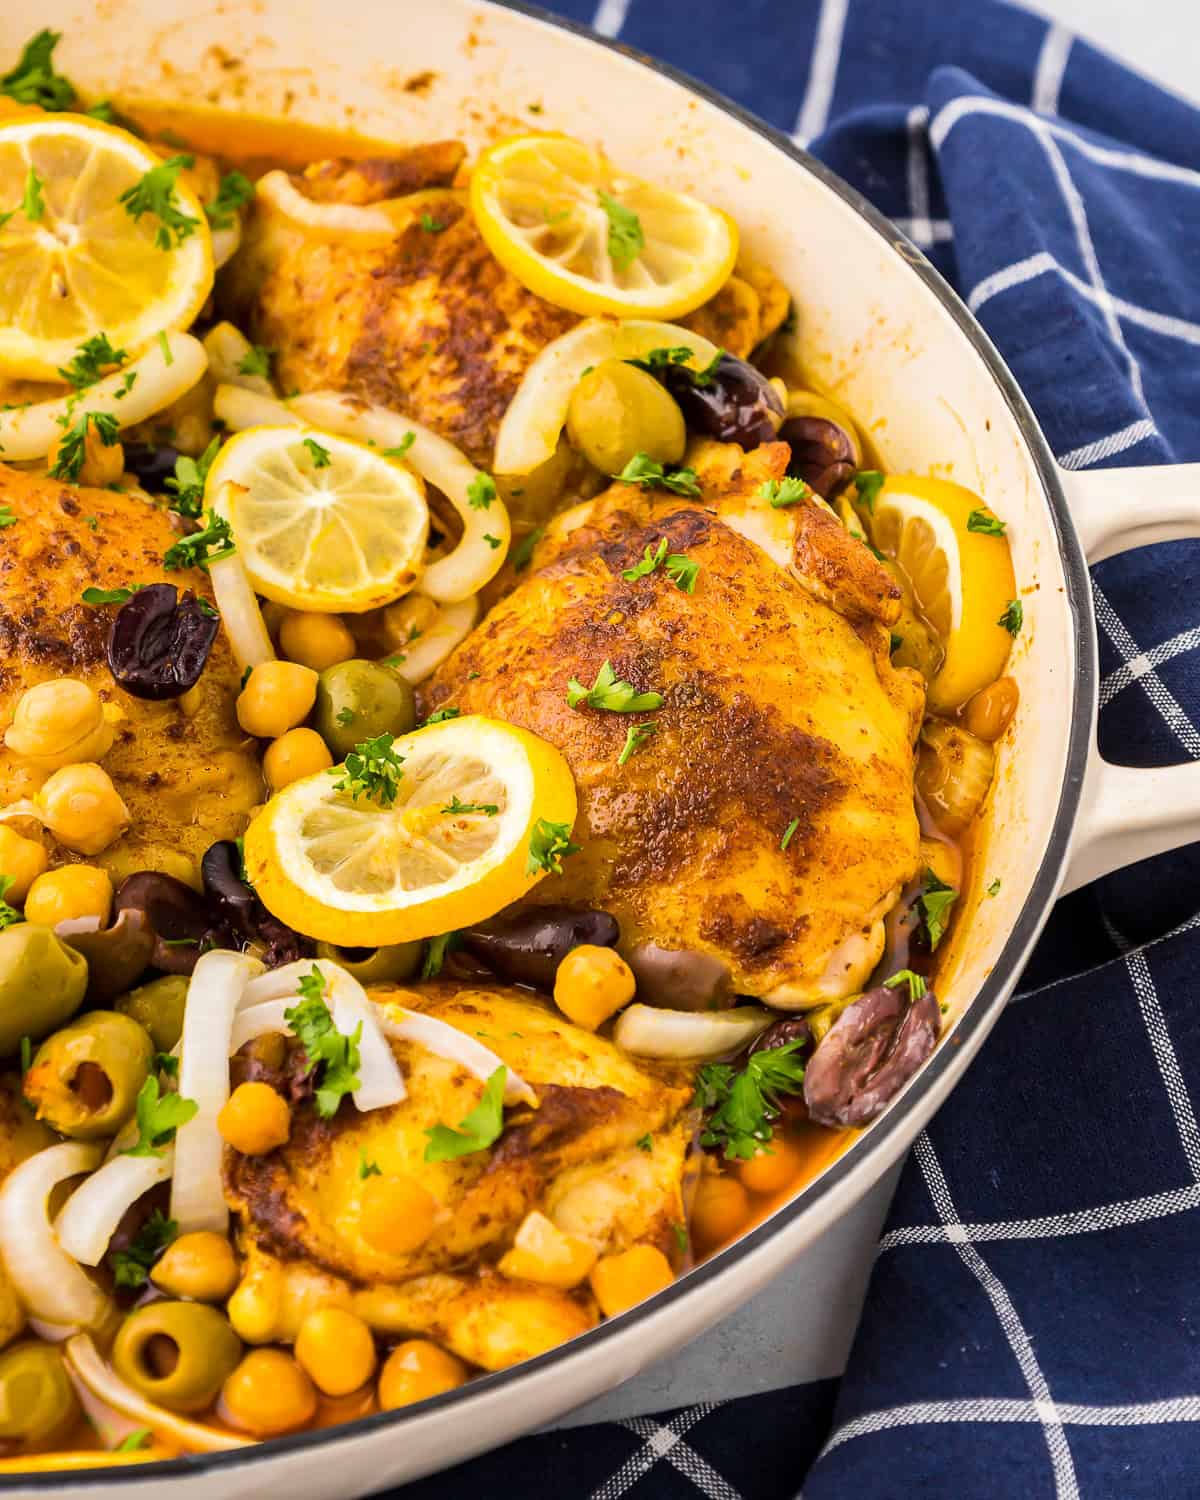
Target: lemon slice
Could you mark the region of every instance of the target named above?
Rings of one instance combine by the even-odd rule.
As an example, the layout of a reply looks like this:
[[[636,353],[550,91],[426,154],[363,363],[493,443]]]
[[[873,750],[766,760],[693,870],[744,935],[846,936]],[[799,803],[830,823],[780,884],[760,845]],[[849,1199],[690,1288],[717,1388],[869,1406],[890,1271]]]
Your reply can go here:
[[[84,340],[103,331],[115,347],[137,354],[161,331],[185,328],[201,309],[213,284],[212,238],[199,199],[183,180],[176,181],[171,205],[195,224],[180,240],[171,232],[167,249],[154,243],[165,227],[152,211],[134,220],[119,198],[162,162],[159,156],[124,130],[82,117],[57,114],[17,119],[0,124],[0,212],[8,216],[0,230],[0,373],[32,379],[54,379]],[[27,187],[36,178],[41,198],[24,207]]]
[[[578,313],[671,318],[692,311],[716,292],[732,272],[738,249],[738,228],[726,214],[689,196],[616,171],[602,155],[564,135],[533,134],[502,141],[483,153],[470,179],[470,204],[482,236],[497,259],[532,292],[552,303]]]
[[[576,816],[576,795],[570,769],[557,748],[518,727],[478,715],[438,722],[396,741],[392,749],[403,761],[392,804],[338,789],[343,767],[294,782],[272,798],[246,831],[244,844],[247,873],[270,912],[305,935],[346,946],[393,944],[441,934],[487,918],[516,900],[542,878],[543,870],[529,870],[531,840],[544,821],[569,832]]]
[[[928,693],[928,707],[935,712],[951,713],[1003,672],[1013,639],[999,621],[1017,591],[1007,537],[969,528],[971,515],[991,516],[980,497],[953,482],[909,476],[889,476],[875,499],[870,523],[874,545],[900,566],[909,581],[921,612],[945,645],[945,660]]]
[[[429,522],[423,482],[406,464],[385,457],[381,451],[313,426],[254,426],[234,436],[218,453],[206,480],[206,503],[229,520],[241,560],[257,593],[286,606],[317,612],[361,612],[389,603],[413,587],[420,575]]]

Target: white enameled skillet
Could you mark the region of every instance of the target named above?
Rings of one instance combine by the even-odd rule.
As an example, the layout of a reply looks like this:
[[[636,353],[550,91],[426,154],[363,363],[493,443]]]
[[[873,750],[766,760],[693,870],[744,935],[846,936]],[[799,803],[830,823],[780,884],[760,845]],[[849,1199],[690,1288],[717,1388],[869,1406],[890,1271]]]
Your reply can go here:
[[[178,100],[347,128],[396,142],[462,137],[474,148],[504,132],[551,127],[603,145],[614,161],[717,202],[738,219],[747,248],[785,280],[800,305],[796,350],[806,370],[863,421],[888,470],[947,475],[978,491],[1007,521],[1026,621],[1012,658],[1022,706],[1004,743],[985,827],[939,990],[951,1004],[951,1035],[884,1115],[791,1204],[649,1302],[544,1356],[414,1408],[225,1454],[135,1468],[3,1479],[0,1491],[14,1495],[204,1497],[302,1500],[363,1494],[446,1466],[543,1424],[621,1382],[715,1324],[798,1256],[899,1158],[965,1070],[1005,1002],[1058,892],[1200,835],[1200,766],[1131,771],[1102,762],[1095,747],[1096,644],[1086,562],[1152,542],[1200,534],[1200,468],[1070,473],[1057,468],[1033,416],[987,336],[914,247],[852,191],[776,132],[668,69],[524,8],[463,0],[44,0],[0,13],[0,57],[13,57],[36,26],[64,33],[57,63],[86,92],[122,100]],[[999,877],[1000,895],[981,902],[983,886]]]

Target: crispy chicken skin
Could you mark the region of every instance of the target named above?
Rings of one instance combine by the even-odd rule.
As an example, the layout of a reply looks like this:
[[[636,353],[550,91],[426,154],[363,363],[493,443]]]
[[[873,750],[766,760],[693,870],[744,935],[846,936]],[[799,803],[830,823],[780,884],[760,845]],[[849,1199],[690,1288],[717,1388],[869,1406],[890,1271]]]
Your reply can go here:
[[[900,604],[890,575],[818,503],[773,510],[757,490],[785,470],[787,446],[773,443],[744,454],[734,446],[700,445],[693,456],[703,494],[697,501],[619,484],[557,519],[535,554],[531,571],[437,672],[427,692],[428,703],[512,720],[558,745],[571,765],[580,799],[573,839],[582,849],[536,887],[530,902],[573,902],[609,910],[618,918],[626,951],[644,942],[713,955],[727,964],[735,990],[788,1006],[812,1005],[859,986],[880,955],[883,915],[917,867],[919,836],[912,795],[913,745],[924,696],[914,674],[890,665],[888,628]],[[665,698],[658,712],[627,714],[567,706],[569,679],[590,687],[605,660],[619,677]],[[694,595],[680,591],[662,568],[629,582],[622,576],[661,540],[699,566]],[[657,730],[622,767],[618,762],[630,726],[646,721]]]
[[[118,877],[135,869],[154,868],[181,875],[194,868],[210,842],[242,833],[248,809],[263,797],[255,747],[238,728],[233,709],[239,680],[225,637],[219,634],[199,683],[198,706],[189,718],[174,701],[155,703],[133,698],[114,684],[104,651],[113,608],[85,606],[79,596],[87,585],[104,589],[166,581],[211,597],[206,575],[194,569],[168,574],[162,568],[163,553],[177,538],[164,511],[133,495],[74,486],[0,465],[0,504],[9,506],[17,522],[0,532],[0,731],[9,724],[20,693],[36,683],[66,675],[93,685],[116,725],[116,740],[103,762],[132,816],[128,833],[96,858]],[[32,795],[48,776],[0,744],[0,804]]]
[[[504,1133],[493,1148],[446,1162],[425,1162],[426,1132],[439,1122],[456,1126],[479,1103],[483,1084],[459,1065],[405,1041],[392,1044],[409,1089],[405,1102],[362,1115],[347,1100],[331,1120],[322,1120],[307,1103],[296,1107],[289,1144],[265,1158],[226,1153],[227,1196],[240,1219],[246,1274],[230,1308],[237,1328],[250,1340],[291,1339],[305,1310],[321,1301],[352,1308],[382,1331],[430,1333],[472,1363],[494,1369],[540,1352],[594,1324],[598,1315],[587,1288],[568,1293],[503,1277],[494,1268],[526,1214],[536,1208],[604,1254],[646,1241],[677,1257],[672,1226],[684,1222],[684,1164],[695,1129],[690,1072],[680,1067],[652,1067],[620,1053],[610,1041],[569,1024],[556,1010],[521,991],[443,980],[414,991],[381,985],[372,998],[424,1011],[481,1040],[533,1087],[539,1103],[508,1108]],[[363,1156],[385,1172],[417,1178],[441,1205],[441,1217],[428,1241],[407,1255],[391,1255],[372,1248],[357,1229]],[[246,1073],[255,1077],[258,1063],[242,1060]]]

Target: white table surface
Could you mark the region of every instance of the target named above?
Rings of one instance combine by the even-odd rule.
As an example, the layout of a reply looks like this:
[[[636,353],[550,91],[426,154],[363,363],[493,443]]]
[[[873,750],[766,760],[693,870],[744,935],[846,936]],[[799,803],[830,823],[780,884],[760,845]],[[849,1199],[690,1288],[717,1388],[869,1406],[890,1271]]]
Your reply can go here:
[[[710,1400],[757,1393],[840,1374],[851,1344],[879,1232],[898,1176],[896,1171],[834,1227],[793,1266],[743,1308],[673,1357],[567,1418],[562,1426],[614,1419]],[[1179,93],[1200,102],[1200,81],[1196,69],[1200,31],[1200,2],[1194,0],[1043,0],[1033,8],[1102,46]]]

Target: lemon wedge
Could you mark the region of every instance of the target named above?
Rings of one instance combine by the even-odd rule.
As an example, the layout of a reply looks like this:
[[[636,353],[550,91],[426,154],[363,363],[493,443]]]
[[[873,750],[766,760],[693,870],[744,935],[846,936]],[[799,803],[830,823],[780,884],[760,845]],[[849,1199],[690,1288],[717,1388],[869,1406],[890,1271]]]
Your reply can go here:
[[[170,209],[171,226],[147,209],[136,220],[121,199],[151,171],[165,167],[161,157],[124,130],[80,116],[57,114],[12,119],[0,125],[0,218],[0,373],[30,379],[55,379],[83,341],[103,331],[115,347],[139,354],[159,332],[184,328],[195,318],[211,290],[213,275],[212,239],[200,201],[183,179],[161,181],[158,201]]]
[[[285,606],[316,612],[362,612],[393,601],[413,587],[421,573],[429,520],[423,482],[406,464],[380,450],[312,426],[255,426],[238,433],[221,449],[208,472],[205,502],[229,521],[242,562],[256,592]]]
[[[929,686],[928,705],[933,712],[951,713],[1003,672],[1013,638],[1000,621],[1017,590],[1008,541],[997,520],[977,494],[946,480],[890,475],[874,499],[869,525],[875,546],[898,564],[908,579],[921,613],[937,632],[945,648],[944,664]]]
[[[268,910],[307,936],[347,946],[399,943],[445,933],[489,917],[520,897],[561,861],[576,812],[576,794],[569,766],[556,748],[524,729],[480,715],[434,722],[384,748],[381,774],[365,786],[351,777],[355,762],[292,783],[272,798],[246,831],[244,844],[247,873]]]
[[[738,231],[728,215],[690,196],[619,172],[601,154],[564,135],[532,134],[504,140],[484,152],[471,175],[469,201],[482,236],[495,257],[530,290],[547,301],[577,313],[670,318],[690,312],[713,295],[727,279],[737,258]]]

